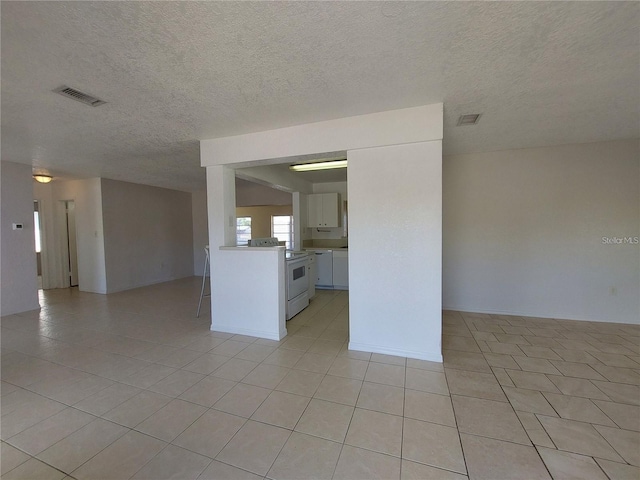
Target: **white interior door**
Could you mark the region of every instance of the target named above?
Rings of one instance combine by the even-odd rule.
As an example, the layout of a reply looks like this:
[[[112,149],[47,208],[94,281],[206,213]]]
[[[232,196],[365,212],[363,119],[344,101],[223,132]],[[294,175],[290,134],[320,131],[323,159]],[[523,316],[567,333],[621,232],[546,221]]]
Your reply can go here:
[[[67,228],[69,268],[70,286],[78,286],[78,272],[77,249],[76,227],[75,212],[75,201],[67,201],[66,206]]]

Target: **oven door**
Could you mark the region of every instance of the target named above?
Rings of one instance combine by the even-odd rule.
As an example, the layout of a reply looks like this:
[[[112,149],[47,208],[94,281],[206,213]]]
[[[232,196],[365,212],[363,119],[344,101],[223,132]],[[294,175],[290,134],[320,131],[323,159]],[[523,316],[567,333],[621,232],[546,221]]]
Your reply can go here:
[[[300,259],[292,260],[287,261],[287,300],[291,300],[308,290],[308,256]]]

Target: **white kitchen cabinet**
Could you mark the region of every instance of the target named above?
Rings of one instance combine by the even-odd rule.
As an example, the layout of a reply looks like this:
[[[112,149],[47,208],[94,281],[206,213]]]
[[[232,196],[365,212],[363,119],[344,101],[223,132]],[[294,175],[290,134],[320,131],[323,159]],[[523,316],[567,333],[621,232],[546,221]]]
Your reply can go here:
[[[318,228],[319,227],[340,227],[341,223],[340,206],[340,194],[336,193],[323,193],[321,194],[312,194],[308,195],[308,227]]]
[[[348,290],[349,283],[348,260],[348,249],[337,249],[333,251],[333,287],[336,289],[341,289]]]

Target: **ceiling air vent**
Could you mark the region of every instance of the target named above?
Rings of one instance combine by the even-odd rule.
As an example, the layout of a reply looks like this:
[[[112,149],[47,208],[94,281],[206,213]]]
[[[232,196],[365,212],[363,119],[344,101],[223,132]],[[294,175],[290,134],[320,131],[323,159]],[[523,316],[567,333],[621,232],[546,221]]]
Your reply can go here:
[[[457,124],[457,126],[463,126],[476,125],[478,122],[481,115],[482,114],[464,114],[459,117]]]
[[[99,106],[105,104],[106,102],[97,98],[79,91],[64,85],[53,90],[53,92],[58,93],[64,96],[78,101],[93,107]]]

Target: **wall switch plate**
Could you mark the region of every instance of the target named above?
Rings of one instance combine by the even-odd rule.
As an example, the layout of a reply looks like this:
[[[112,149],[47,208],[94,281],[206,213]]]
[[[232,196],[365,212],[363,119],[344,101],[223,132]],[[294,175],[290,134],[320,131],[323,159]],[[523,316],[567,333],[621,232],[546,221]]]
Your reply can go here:
[[[12,229],[15,230],[22,230],[23,228],[23,224],[21,223],[13,223],[12,225]]]

